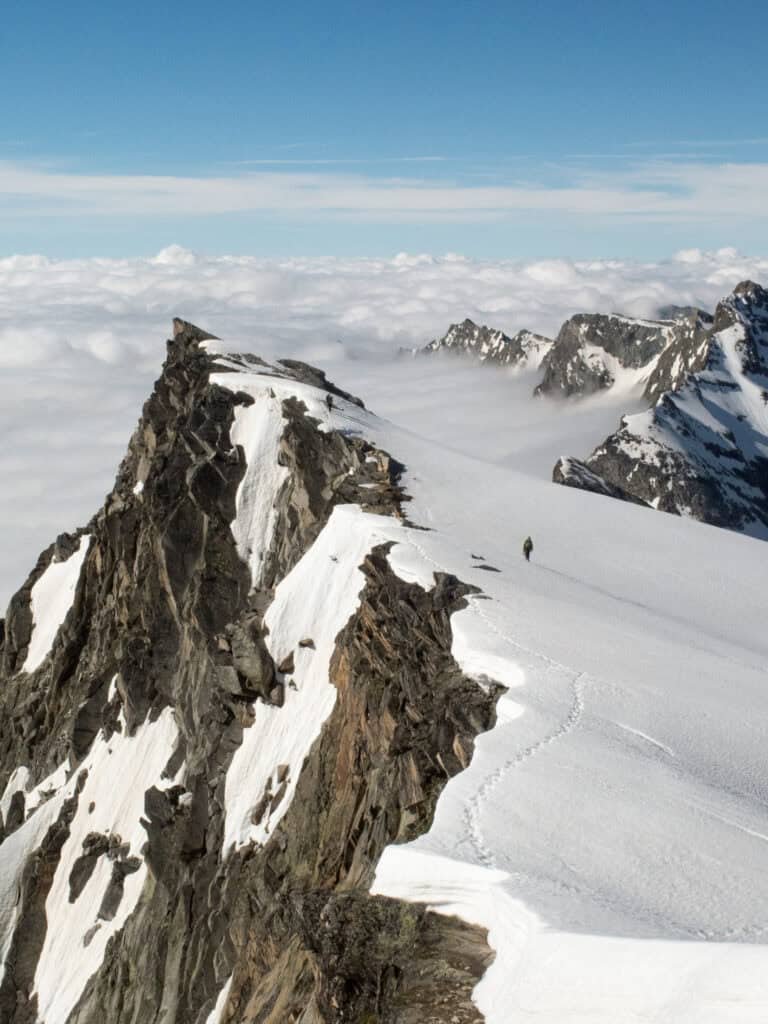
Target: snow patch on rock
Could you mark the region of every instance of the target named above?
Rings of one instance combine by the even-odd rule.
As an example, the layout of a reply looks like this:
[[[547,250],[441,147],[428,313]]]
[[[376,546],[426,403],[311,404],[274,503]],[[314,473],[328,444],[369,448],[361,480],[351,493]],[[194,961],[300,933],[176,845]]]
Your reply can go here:
[[[86,535],[79,539],[78,549],[64,562],[52,561],[33,586],[31,592],[31,604],[33,620],[33,629],[26,659],[21,671],[31,673],[37,669],[49,653],[55,638],[71,607],[81,570],[90,545],[90,537]]]
[[[358,506],[337,506],[313,545],[275,590],[275,597],[266,614],[267,646],[277,665],[293,653],[292,685],[285,687],[284,706],[278,707],[259,702],[254,705],[254,723],[244,730],[243,742],[233,757],[225,782],[226,817],[224,843],[225,852],[252,842],[264,844],[290,806],[302,765],[334,706],[337,693],[328,676],[337,635],[357,609],[365,579],[359,567],[372,548],[402,533],[402,528],[391,518],[363,513]],[[312,639],[314,646],[299,646],[303,639]],[[255,822],[253,812],[259,806],[261,813]]]
[[[144,813],[144,795],[151,786],[166,788],[171,780],[163,780],[163,771],[174,749],[178,733],[172,709],[165,708],[155,721],[146,720],[132,737],[117,732],[108,739],[101,732],[70,783],[37,811],[20,832],[28,827],[39,843],[41,836],[38,820],[53,821],[64,800],[74,795],[79,775],[87,771],[87,778],[78,798],[77,809],[45,905],[47,928],[34,979],[40,1019],[47,1024],[65,1024],[90,977],[100,968],[109,939],[121,930],[138,901],[148,872],[140,851],[147,838],[141,819]],[[139,859],[138,869],[125,876],[122,896],[112,920],[99,919],[99,911],[112,878],[113,861],[102,855],[74,905],[69,902],[69,881],[73,866],[82,853],[85,836],[94,832],[113,837],[128,848],[124,855]]]

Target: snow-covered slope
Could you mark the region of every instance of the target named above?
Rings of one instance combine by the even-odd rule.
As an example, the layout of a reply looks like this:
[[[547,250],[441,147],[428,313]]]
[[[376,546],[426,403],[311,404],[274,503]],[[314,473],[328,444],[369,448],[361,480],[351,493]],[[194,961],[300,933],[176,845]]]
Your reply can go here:
[[[534,428],[510,441],[487,427],[481,387],[452,404],[448,387],[467,388],[460,373],[444,379],[443,408],[473,402],[475,415],[463,419],[461,452],[423,400],[423,379],[404,371],[387,395],[379,373],[358,368],[354,386],[375,409],[378,391],[392,419],[379,419],[307,369],[214,355],[230,347],[212,340],[205,358],[184,326],[189,352],[171,363],[149,404],[103,518],[96,517],[78,588],[96,614],[74,676],[55,675],[74,626],[62,626],[35,674],[22,672],[24,649],[6,651],[30,760],[14,761],[0,806],[12,829],[0,846],[1,949],[14,985],[13,1014],[35,990],[43,1024],[186,1022],[299,1019],[306,1024],[375,1012],[385,1024],[418,1021],[560,1024],[763,1024],[768,1013],[768,802],[765,590],[768,546],[749,538],[549,482],[531,467],[542,451],[573,436],[573,417],[552,417],[545,446]],[[104,652],[118,661],[98,707],[105,719],[76,766],[50,756],[57,773],[40,783],[50,719],[72,725],[56,694],[83,685],[84,708],[102,696],[93,671]],[[99,918],[111,861],[88,844],[117,831],[126,847],[116,856],[129,870],[115,916]],[[396,899],[474,924],[455,948],[429,915],[412,917]],[[38,691],[49,701],[48,720],[27,718],[24,701]],[[21,872],[37,850],[52,870],[34,882]],[[55,933],[47,935],[29,895],[42,895]],[[173,648],[171,619],[151,617],[170,603],[183,628]],[[474,958],[484,930],[496,959]],[[74,879],[84,885],[72,906],[61,899]],[[148,633],[159,649],[155,661],[136,641]],[[528,533],[535,543],[530,564],[519,550]],[[3,729],[3,756],[21,739]],[[477,1009],[460,993],[470,984]],[[187,405],[177,424],[168,410]]]
[[[413,844],[389,847],[378,868],[375,891],[422,902],[487,927],[497,958],[474,995],[488,1022],[534,1021],[538,1024],[622,1024],[656,1020],[671,1024],[758,1024],[768,1013],[768,882],[764,870],[768,832],[768,778],[763,751],[768,735],[764,665],[768,656],[762,602],[768,555],[762,544],[687,520],[652,516],[627,504],[545,483],[532,472],[525,443],[513,455],[501,434],[491,450],[485,432],[468,455],[419,435],[437,415],[411,399],[423,393],[424,381],[415,380],[411,397],[405,374],[391,381],[387,405],[411,430],[375,419],[365,422],[368,436],[407,462],[406,486],[414,498],[408,516],[430,530],[406,530],[389,557],[397,572],[430,587],[434,570],[447,569],[481,588],[483,597],[452,617],[455,656],[465,671],[501,680],[511,689],[499,705],[499,724],[479,739],[472,765],[451,782],[439,802],[433,829]],[[481,420],[482,393],[474,383],[478,416],[460,420],[465,453]],[[358,371],[368,404],[376,405],[377,376]],[[533,562],[525,564],[517,548],[528,532],[535,538]],[[559,421],[564,444],[574,425],[565,414]],[[445,383],[460,392],[457,376]]]
[[[376,891],[424,901],[487,926],[498,957],[475,995],[489,1022],[532,1021],[556,1024],[663,1021],[667,1024],[743,1024],[764,1021],[768,1008],[768,879],[765,872],[768,819],[766,639],[763,596],[768,553],[762,543],[674,517],[653,516],[631,505],[545,483],[481,459],[459,458],[393,429],[380,436],[414,467],[406,479],[415,496],[412,515],[432,528],[409,538],[426,560],[423,579],[439,564],[481,587],[486,597],[452,618],[460,662],[514,684],[500,705],[498,726],[479,740],[471,767],[451,782],[440,801],[433,830],[410,846],[389,848],[378,869]],[[518,547],[528,532],[535,542],[533,561],[525,564]],[[482,570],[473,554],[500,572]]]
[[[758,285],[746,281],[718,305],[712,331],[696,344],[697,372],[682,375],[683,358],[671,349],[665,353],[676,390],[664,391],[652,410],[624,418],[618,431],[609,436],[582,465],[573,460],[561,460],[555,470],[556,481],[598,490],[607,485],[614,493],[642,501],[661,510],[686,515],[761,537],[768,537],[768,292]]]

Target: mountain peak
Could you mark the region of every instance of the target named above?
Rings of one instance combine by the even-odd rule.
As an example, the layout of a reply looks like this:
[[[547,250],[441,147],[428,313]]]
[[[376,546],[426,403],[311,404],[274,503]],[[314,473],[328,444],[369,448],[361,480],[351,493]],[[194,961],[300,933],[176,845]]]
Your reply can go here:
[[[406,537],[402,464],[366,437],[378,428],[361,403],[308,364],[290,359],[271,364],[255,356],[202,346],[214,336],[177,317],[162,374],[147,402],[112,491],[86,529],[50,545],[12,601],[0,638],[0,1021],[11,1023],[155,1019],[172,991],[176,1023],[223,1019],[228,998],[260,1019],[299,1020],[308,1002],[319,1007],[316,1020],[379,1019],[390,1019],[427,967],[466,961],[467,940],[478,950],[476,961],[441,983],[439,994],[468,1021],[477,1019],[470,996],[492,954],[481,929],[461,925],[434,950],[434,926],[420,908],[369,894],[377,864],[386,846],[428,830],[441,789],[469,763],[476,733],[493,725],[500,686],[465,676],[452,654],[451,615],[475,589],[424,563],[430,587],[398,575],[387,554]],[[364,944],[366,964],[346,955],[350,934]],[[272,973],[256,950],[278,950],[283,959]]]
[[[768,300],[768,291],[761,285],[751,280],[747,279],[740,282],[734,289],[732,294],[735,296],[743,296],[758,300],[762,304]]]
[[[623,419],[620,427],[582,463],[561,458],[554,471],[554,481],[608,494],[612,488],[627,500],[640,500],[660,510],[688,516],[762,538],[768,535],[768,434],[765,409],[768,402],[768,360],[765,355],[768,338],[768,291],[756,282],[744,281],[717,305],[714,321],[699,315],[679,322],[684,326],[659,357],[645,393],[655,401],[652,409]]]
[[[466,317],[461,323],[452,323],[443,337],[432,341],[418,352],[423,355],[438,353],[470,357],[483,364],[521,368],[537,368],[552,345],[551,340],[527,330],[521,330],[511,337],[500,329],[478,324]]]

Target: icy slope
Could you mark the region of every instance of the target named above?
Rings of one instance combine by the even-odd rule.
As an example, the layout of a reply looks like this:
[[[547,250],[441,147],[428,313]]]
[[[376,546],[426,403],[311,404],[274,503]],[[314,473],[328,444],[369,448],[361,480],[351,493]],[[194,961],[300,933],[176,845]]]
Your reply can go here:
[[[768,1010],[768,877],[765,872],[768,819],[766,640],[763,596],[768,554],[759,542],[577,491],[547,485],[530,476],[450,452],[393,427],[383,427],[376,438],[408,462],[413,517],[433,530],[409,535],[414,575],[424,582],[436,564],[483,588],[490,601],[473,600],[469,609],[454,616],[455,652],[465,667],[516,682],[503,703],[497,728],[479,739],[474,761],[446,788],[431,832],[410,846],[391,848],[378,869],[378,891],[420,900],[488,926],[499,957],[475,995],[488,1021],[593,1022],[665,1021],[704,1024],[764,1021]],[[519,542],[531,532],[536,546],[530,566],[519,555]],[[501,572],[480,570],[475,555]]]
[[[89,545],[90,539],[87,535],[80,538],[75,552],[63,561],[53,561],[31,589],[32,633],[23,671],[32,672],[38,668],[49,652],[57,633],[70,609],[81,570]]]

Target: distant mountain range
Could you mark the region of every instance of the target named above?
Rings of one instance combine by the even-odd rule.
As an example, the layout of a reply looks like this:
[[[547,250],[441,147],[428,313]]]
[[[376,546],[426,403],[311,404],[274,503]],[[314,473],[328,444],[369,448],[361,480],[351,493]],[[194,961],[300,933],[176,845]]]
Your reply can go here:
[[[478,325],[468,318],[461,323],[451,325],[443,337],[432,341],[421,350],[402,350],[404,354],[419,355],[441,354],[471,357],[482,363],[498,366],[535,368],[540,365],[552,348],[553,343],[550,339],[527,330],[521,330],[511,337],[500,330]]]
[[[555,482],[635,502],[761,537],[768,537],[768,292],[760,285],[746,280],[718,305],[714,315],[693,307],[666,307],[661,319],[647,320],[612,314],[577,314],[565,322],[554,340],[523,330],[511,336],[468,320],[451,326],[445,335],[417,351],[419,355],[462,355],[493,366],[543,371],[535,395],[575,399],[610,390],[635,398],[643,396],[649,407],[646,412],[622,418],[619,428],[586,458],[562,457],[553,469]]]

